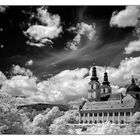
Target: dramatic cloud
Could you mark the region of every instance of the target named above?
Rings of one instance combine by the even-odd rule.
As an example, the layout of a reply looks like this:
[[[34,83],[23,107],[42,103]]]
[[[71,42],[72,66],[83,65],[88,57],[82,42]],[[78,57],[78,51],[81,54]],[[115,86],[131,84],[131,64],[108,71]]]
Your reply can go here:
[[[140,57],[132,57],[128,58],[124,59],[126,60],[121,61],[119,66],[118,68],[108,67],[107,66],[107,70],[111,84],[115,86],[115,85],[122,86],[130,84],[132,75],[134,75],[134,77],[138,79],[139,82],[140,78],[140,70],[139,72],[140,66]],[[102,79],[103,79],[104,68],[102,67],[97,67],[98,69],[98,74],[101,80]]]
[[[113,94],[118,93],[122,93],[124,95],[126,92],[126,88],[122,87],[121,89],[119,86],[113,86],[112,84],[111,88],[112,86],[112,93],[115,93]]]
[[[79,68],[72,70],[65,70],[50,78],[39,82],[37,77],[33,76],[32,72],[28,69],[22,68],[19,66],[14,66],[13,71],[14,75],[9,79],[3,78],[6,80],[5,81],[2,87],[2,91],[6,92],[11,95],[16,96],[24,97],[25,98],[20,98],[20,102],[28,104],[31,103],[37,103],[41,102],[46,103],[61,103],[67,104],[65,103],[77,102],[80,98],[80,100],[83,98],[87,98],[88,91],[89,87],[88,83],[90,80],[91,73],[91,69],[89,70],[85,68]],[[138,84],[140,81],[140,57],[134,57],[136,58],[130,57],[132,58],[127,58],[121,62],[118,68],[108,67],[107,68],[107,69],[109,80],[111,84],[113,93],[120,93],[120,92],[124,94],[126,90],[126,85],[130,84],[132,75],[137,79],[136,83]],[[105,72],[104,67],[98,66],[96,66],[97,70],[97,76],[99,77],[99,81],[102,83],[103,82],[104,70]],[[0,76],[3,77],[5,76]]]
[[[95,29],[95,24],[91,25],[87,24],[83,22],[79,23],[75,26],[77,27],[72,27],[68,30],[70,31],[74,31],[72,32],[76,33],[76,35],[72,41],[67,42],[67,48],[71,50],[77,50],[79,47],[81,41],[81,37],[84,35],[85,36],[90,40],[92,40],[94,37],[96,32]]]
[[[32,76],[33,75],[31,71],[28,69],[22,68],[18,65],[13,65],[12,68],[12,73],[16,75],[19,74],[28,76]]]
[[[111,27],[112,26],[116,26],[126,28],[124,27],[132,26],[132,27],[136,26],[137,22],[138,22],[137,20],[140,16],[140,6],[126,6],[126,9],[119,12],[115,11],[116,12],[113,12],[110,22]]]
[[[0,86],[3,85],[3,84],[6,80],[7,79],[5,75],[0,71]]]
[[[8,7],[9,6],[0,6],[0,13],[5,13]]]
[[[2,44],[0,44],[0,48],[4,48],[4,45]]]
[[[72,100],[75,100],[83,96],[87,95],[87,86],[89,79],[89,77],[85,77],[86,74],[88,74],[88,70],[84,68],[81,69],[69,70],[67,70],[63,71],[55,76],[49,79],[50,80],[45,80],[41,82],[37,83],[37,78],[33,76],[32,77],[28,75],[18,75],[14,76],[10,79],[6,80],[6,81],[2,88],[2,91],[6,92],[11,95],[15,96],[26,97],[22,102],[31,103],[41,102],[50,103],[67,103]],[[20,73],[26,73],[27,69],[25,72],[24,71]]]
[[[125,54],[130,54],[137,51],[140,51],[140,40],[136,40],[138,41],[133,41],[129,43],[127,47],[125,49]]]
[[[33,64],[33,60],[29,60],[28,63],[27,61],[25,65],[30,66]]]
[[[53,15],[50,13],[49,13],[47,8],[41,7],[43,8],[38,8],[37,10],[37,14],[36,18],[39,20],[40,24],[31,25],[27,30],[27,31],[24,32],[25,35],[29,37],[30,41],[27,42],[27,44],[32,45],[39,47],[41,47],[45,46],[49,43],[53,44],[52,39],[53,39],[59,36],[59,35],[62,31],[61,20],[60,16],[56,14],[54,15]]]

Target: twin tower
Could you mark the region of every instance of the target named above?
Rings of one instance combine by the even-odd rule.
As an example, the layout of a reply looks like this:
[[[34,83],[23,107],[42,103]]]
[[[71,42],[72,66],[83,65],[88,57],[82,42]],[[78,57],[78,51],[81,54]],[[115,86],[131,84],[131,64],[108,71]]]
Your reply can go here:
[[[94,66],[92,69],[92,76],[89,83],[90,87],[88,94],[88,100],[91,101],[102,101],[102,99],[106,96],[110,95],[112,91],[110,84],[110,82],[108,80],[108,76],[106,71],[104,74],[104,80],[101,85],[100,82],[99,83],[96,71],[96,67]]]

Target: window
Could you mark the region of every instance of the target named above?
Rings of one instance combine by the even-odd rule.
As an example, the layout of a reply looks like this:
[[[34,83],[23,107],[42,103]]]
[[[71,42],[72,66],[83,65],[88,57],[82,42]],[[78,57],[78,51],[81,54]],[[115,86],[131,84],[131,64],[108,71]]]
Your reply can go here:
[[[80,123],[83,123],[83,120],[81,120]]]
[[[81,117],[83,117],[83,113],[81,113]]]
[[[126,116],[130,116],[130,112],[126,112]]]
[[[115,116],[118,116],[118,112],[115,112]]]
[[[99,113],[99,116],[102,116],[102,113]]]
[[[109,116],[113,116],[113,113],[109,113]]]
[[[115,123],[118,124],[118,121],[116,119]]]
[[[85,122],[86,123],[88,123],[87,119]]]
[[[124,122],[125,121],[121,120],[121,124],[124,124]]]
[[[93,98],[96,98],[96,92],[94,91],[92,95]]]
[[[101,93],[103,93],[103,87],[101,90]]]
[[[99,122],[102,123],[101,119]]]
[[[124,112],[120,112],[120,116],[124,116]]]
[[[105,88],[105,93],[108,93],[108,88]]]
[[[107,116],[107,113],[104,113],[104,116]]]
[[[95,119],[94,123],[96,124],[97,122]]]
[[[110,123],[112,123],[112,120],[110,120]]]
[[[85,113],[85,117],[87,117],[87,113]]]
[[[96,84],[94,84],[93,87],[93,89],[96,89]]]
[[[91,119],[89,123],[92,124],[92,120]]]
[[[94,116],[97,116],[97,113],[94,113]]]
[[[92,113],[90,113],[90,117],[92,117]]]

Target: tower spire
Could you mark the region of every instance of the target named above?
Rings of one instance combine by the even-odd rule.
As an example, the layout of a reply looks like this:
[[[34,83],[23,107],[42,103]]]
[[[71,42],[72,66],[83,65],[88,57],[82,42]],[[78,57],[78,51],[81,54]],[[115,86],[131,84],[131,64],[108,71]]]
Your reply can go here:
[[[135,80],[133,75],[132,74],[131,84],[134,85],[135,85]]]
[[[98,79],[96,71],[96,68],[97,67],[93,66],[92,71],[92,75],[91,80],[93,81],[97,81],[98,83]]]
[[[106,71],[106,67],[105,69],[104,78],[104,80],[102,84],[104,85],[108,85],[109,87],[110,83],[108,80],[108,75]]]

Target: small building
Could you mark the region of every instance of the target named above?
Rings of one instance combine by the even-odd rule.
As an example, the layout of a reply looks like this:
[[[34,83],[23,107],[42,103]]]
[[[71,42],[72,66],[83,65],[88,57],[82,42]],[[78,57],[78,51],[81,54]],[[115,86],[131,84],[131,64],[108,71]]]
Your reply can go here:
[[[137,86],[133,77],[132,78],[131,84],[128,87],[125,95],[123,95],[120,93],[112,93],[112,89],[111,88],[110,83],[108,80],[108,75],[106,71],[104,74],[104,80],[102,83],[102,85],[98,80],[98,78],[96,72],[96,67],[93,67],[92,70],[92,75],[89,84],[89,88],[87,100],[82,103],[83,104],[79,106],[79,123],[82,124],[86,124],[101,123],[109,121],[109,122],[118,124],[118,123],[122,124],[126,123],[130,123],[129,122],[134,113],[140,110],[140,88]]]

